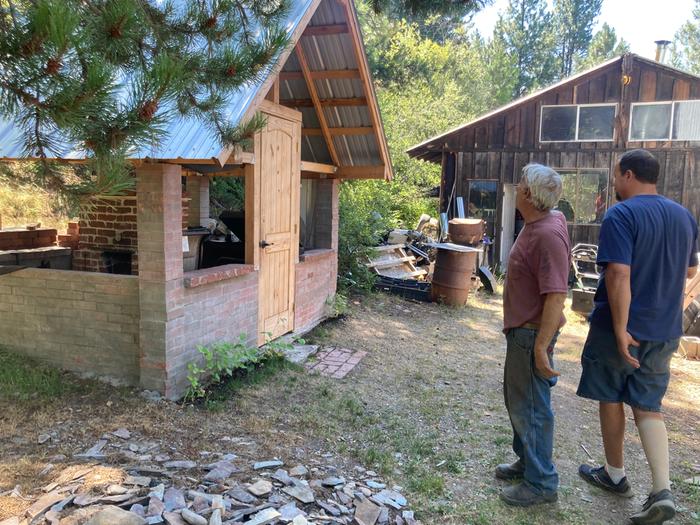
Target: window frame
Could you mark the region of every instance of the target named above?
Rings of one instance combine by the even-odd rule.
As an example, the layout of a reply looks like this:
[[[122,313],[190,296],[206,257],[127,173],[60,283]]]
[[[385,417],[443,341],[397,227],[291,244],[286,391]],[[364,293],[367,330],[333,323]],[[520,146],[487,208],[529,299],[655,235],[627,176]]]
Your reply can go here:
[[[606,183],[605,210],[609,210],[610,198],[610,191],[612,186],[610,178],[610,169],[608,168],[568,167],[570,168],[560,167],[556,168],[552,168],[558,173],[576,172],[576,176],[577,190],[578,188],[578,177],[581,172],[598,172],[606,176]],[[578,210],[574,209],[575,215],[575,220],[571,222],[567,220],[567,225],[571,225],[572,227],[581,226],[600,226],[603,222],[577,222],[576,217],[578,217]],[[576,202],[571,204],[575,206]],[[577,191],[577,197],[579,195]]]
[[[675,115],[675,107],[676,103],[681,103],[688,102],[700,104],[700,99],[683,99],[681,100],[670,100],[646,102],[635,102],[630,104],[630,114],[628,134],[628,142],[643,142],[674,141],[672,142],[700,141],[700,136],[697,138],[673,138],[673,130]],[[631,137],[632,127],[633,111],[636,106],[643,106],[646,105],[670,105],[671,109],[669,127],[669,138],[651,139],[640,139]]]
[[[575,104],[546,104],[541,105],[540,110],[539,135],[539,142],[544,144],[553,143],[566,143],[577,142],[581,143],[596,142],[614,142],[616,132],[614,122],[613,123],[613,134],[611,139],[579,139],[580,107],[614,107],[615,109],[614,119],[617,118],[619,110],[619,105],[616,101],[611,103],[597,103]],[[544,108],[577,107],[576,115],[575,136],[574,140],[542,140],[542,127]]]

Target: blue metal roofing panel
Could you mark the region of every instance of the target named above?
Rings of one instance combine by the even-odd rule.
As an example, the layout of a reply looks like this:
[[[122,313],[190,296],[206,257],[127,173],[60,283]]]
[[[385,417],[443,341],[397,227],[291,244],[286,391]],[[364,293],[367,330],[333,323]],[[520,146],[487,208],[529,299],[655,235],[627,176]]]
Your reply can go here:
[[[206,124],[192,117],[176,117],[169,123],[161,143],[145,146],[131,153],[128,157],[136,159],[148,157],[156,159],[208,159],[219,156],[223,148],[216,134],[211,131]],[[24,147],[20,131],[13,120],[0,119],[0,158],[24,158]],[[229,97],[227,112],[231,122],[239,123],[249,108],[264,81],[253,83],[243,87]],[[306,13],[313,3],[313,0],[291,0],[290,10],[284,23],[290,36],[294,33]],[[59,157],[69,159],[77,159],[84,158],[84,152],[76,149],[74,145],[66,141]]]

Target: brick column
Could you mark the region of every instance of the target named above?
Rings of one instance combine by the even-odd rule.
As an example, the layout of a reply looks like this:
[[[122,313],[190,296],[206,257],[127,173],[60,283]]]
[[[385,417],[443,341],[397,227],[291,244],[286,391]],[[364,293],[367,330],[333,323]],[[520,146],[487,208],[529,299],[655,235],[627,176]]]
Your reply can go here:
[[[177,397],[174,366],[184,349],[183,283],[181,166],[162,164],[148,164],[137,169],[137,220],[139,263],[139,298],[140,320],[139,335],[140,357],[140,383],[143,388],[157,390],[169,398]]]
[[[186,186],[187,192],[190,197],[190,204],[188,225],[194,227],[203,226],[209,218],[210,209],[209,206],[209,178],[206,174],[201,176],[188,176],[186,179]]]
[[[314,213],[315,243],[317,248],[331,248],[337,251],[338,245],[338,215],[339,181],[336,179],[323,179],[316,182],[316,200]]]

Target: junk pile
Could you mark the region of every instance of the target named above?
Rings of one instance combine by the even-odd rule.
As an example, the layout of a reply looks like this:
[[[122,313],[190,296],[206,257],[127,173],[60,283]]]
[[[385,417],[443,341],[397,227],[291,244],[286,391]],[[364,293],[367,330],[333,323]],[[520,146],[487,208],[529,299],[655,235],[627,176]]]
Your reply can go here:
[[[428,302],[433,301],[453,306],[464,306],[470,293],[483,285],[487,292],[493,293],[496,287],[495,281],[487,267],[478,265],[478,257],[483,251],[485,224],[483,220],[471,218],[454,218],[448,222],[444,216],[442,223],[424,213],[414,230],[396,229],[388,233],[385,244],[378,246],[365,264],[378,275],[375,286],[379,289],[411,299]]]
[[[575,245],[572,251],[572,270],[570,280],[572,287],[572,310],[581,314],[588,315],[591,311],[593,307],[593,300],[599,277],[599,273],[596,264],[598,245],[580,243]]]

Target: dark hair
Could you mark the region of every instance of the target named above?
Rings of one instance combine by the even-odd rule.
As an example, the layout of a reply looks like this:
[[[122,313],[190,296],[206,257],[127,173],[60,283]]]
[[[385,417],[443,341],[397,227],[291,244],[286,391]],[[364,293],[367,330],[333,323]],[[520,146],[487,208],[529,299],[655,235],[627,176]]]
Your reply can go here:
[[[620,172],[623,174],[628,170],[632,171],[637,179],[642,182],[650,184],[656,184],[658,179],[660,168],[659,162],[654,155],[644,149],[635,149],[625,153],[620,157],[619,162]]]

